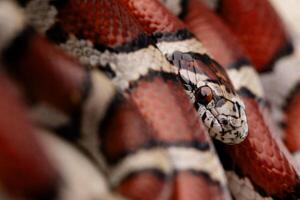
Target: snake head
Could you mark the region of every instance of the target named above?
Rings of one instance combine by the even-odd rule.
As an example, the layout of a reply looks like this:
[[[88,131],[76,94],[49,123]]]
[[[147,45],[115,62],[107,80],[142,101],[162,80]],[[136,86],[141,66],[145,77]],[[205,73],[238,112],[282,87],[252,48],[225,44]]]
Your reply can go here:
[[[175,52],[172,56],[172,63],[178,67],[179,76],[185,87],[188,94],[191,98],[203,122],[211,136],[227,144],[237,144],[243,141],[246,137],[248,133],[248,127],[245,110],[245,105],[236,93],[233,86],[224,69],[217,63],[205,54],[201,54],[189,52],[185,53],[179,52]]]
[[[203,122],[207,128],[211,136],[225,143],[230,144],[236,144],[242,142],[246,137],[248,133],[248,128],[246,116],[245,111],[245,107],[243,103],[238,96],[224,96],[217,92],[220,91],[220,86],[217,86],[213,83],[208,82],[207,85],[201,86],[196,89],[194,93],[195,102],[194,103],[197,110]]]

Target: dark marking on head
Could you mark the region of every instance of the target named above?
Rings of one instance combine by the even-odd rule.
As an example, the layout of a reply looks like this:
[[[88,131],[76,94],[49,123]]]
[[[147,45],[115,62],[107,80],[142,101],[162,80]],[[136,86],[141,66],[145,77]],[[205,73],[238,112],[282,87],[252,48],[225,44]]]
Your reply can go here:
[[[220,122],[225,125],[225,126],[229,124],[228,120],[226,119],[222,119]]]
[[[176,66],[180,69],[185,69],[189,71],[201,74],[205,74],[209,79],[208,81],[211,81],[216,83],[220,85],[224,85],[227,91],[227,92],[235,94],[235,91],[233,86],[228,76],[223,68],[217,62],[212,59],[206,54],[202,54],[190,52],[184,53],[177,51],[175,51],[172,55],[167,57],[168,61],[172,64]]]
[[[235,113],[238,109],[237,110],[237,105],[235,104],[233,104],[233,110]],[[240,117],[240,114],[239,115]]]
[[[212,120],[210,126],[210,128],[213,127],[213,126],[215,122],[215,120]]]
[[[226,102],[224,98],[220,98],[220,99],[216,101],[216,107],[220,107],[224,105]]]
[[[201,118],[203,122],[206,118],[207,117],[206,112],[202,115],[202,117]]]

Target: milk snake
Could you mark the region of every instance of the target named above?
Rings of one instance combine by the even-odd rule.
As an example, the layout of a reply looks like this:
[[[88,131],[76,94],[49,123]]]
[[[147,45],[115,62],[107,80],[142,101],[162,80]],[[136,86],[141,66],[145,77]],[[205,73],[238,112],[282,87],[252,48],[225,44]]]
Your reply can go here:
[[[51,45],[26,25],[20,10],[6,1],[2,5],[2,17],[0,26],[6,30],[0,39],[4,66],[10,75],[18,81],[31,101],[30,105],[33,121],[49,131],[54,132],[76,146],[88,156],[101,173],[76,151],[69,153],[69,146],[47,134],[41,133],[44,142],[50,141],[51,145],[57,145],[56,158],[59,153],[67,152],[65,156],[73,157],[92,171],[73,179],[73,183],[83,177],[95,187],[100,184],[104,188],[99,191],[78,192],[75,185],[71,185],[72,174],[66,175],[64,168],[58,170],[59,175],[51,168],[52,176],[40,175],[45,185],[33,182],[29,189],[19,184],[15,188],[4,185],[11,195],[28,195],[32,198],[39,198],[43,194],[50,198],[49,193],[63,199],[127,199],[230,199],[227,189],[227,182],[206,131],[198,118],[199,113],[205,124],[209,129],[212,119],[203,116],[213,112],[210,105],[206,105],[205,111],[201,112],[201,104],[196,104],[197,113],[182,89],[182,82],[193,103],[205,99],[220,101],[211,97],[208,87],[216,94],[222,95],[236,104],[231,108],[243,111],[243,104],[238,97],[229,96],[235,93],[226,74],[218,64],[202,53],[207,53],[200,42],[188,31],[187,27],[198,37],[215,59],[226,68],[233,85],[245,103],[249,127],[249,135],[241,144],[230,146],[216,142],[222,163],[225,168],[231,193],[235,199],[259,199],[271,197],[283,199],[295,199],[299,197],[298,184],[298,175],[283,146],[271,132],[270,126],[263,116],[265,102],[257,76],[250,65],[251,54],[248,58],[231,32],[215,15],[199,2],[191,0],[187,2],[177,2],[185,5],[186,12],[177,12],[187,25],[182,23],[157,1],[127,1],[123,0],[107,1],[32,1],[19,1],[27,12],[29,21],[42,33],[79,59],[89,70],[82,70],[77,62]],[[204,80],[210,79],[205,86],[192,83],[201,72],[197,67],[203,70],[207,76],[198,78]],[[94,68],[102,69],[119,89],[117,92],[106,78]],[[193,9],[201,9],[205,14],[193,18]],[[216,137],[230,144],[236,141],[230,138]],[[226,89],[218,93],[215,84],[223,85]],[[219,136],[215,129],[207,131],[213,136]],[[199,99],[197,86],[204,89]],[[219,49],[213,47],[215,39],[219,44]],[[246,132],[241,131],[237,136],[245,137]],[[217,54],[223,48],[227,55]],[[201,32],[201,27],[212,28]],[[226,0],[222,0],[222,6],[226,6]],[[11,179],[15,176],[8,173]],[[268,7],[267,2],[262,8]],[[244,117],[241,122],[246,123]]]

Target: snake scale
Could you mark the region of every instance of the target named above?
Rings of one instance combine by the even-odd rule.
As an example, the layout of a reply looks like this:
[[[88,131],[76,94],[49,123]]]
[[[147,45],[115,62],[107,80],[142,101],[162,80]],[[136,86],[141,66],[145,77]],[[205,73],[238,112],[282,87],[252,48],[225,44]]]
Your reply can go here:
[[[225,199],[298,199],[300,195],[299,188],[299,175],[291,156],[276,132],[285,132],[284,141],[291,152],[296,152],[296,128],[291,127],[294,123],[292,116],[297,90],[294,78],[288,86],[293,92],[288,94],[286,121],[275,117],[276,125],[284,123],[284,128],[273,129],[272,121],[268,120],[270,107],[272,114],[280,108],[267,92],[272,92],[270,80],[278,67],[292,63],[294,57],[292,45],[278,16],[267,1],[226,0],[202,2],[198,0],[94,0],[87,1],[73,0],[18,0],[19,6],[12,1],[4,0],[0,2],[0,49],[3,83],[0,88],[3,94],[0,103],[3,111],[0,116],[1,133],[0,138],[4,147],[0,154],[0,170],[1,190],[8,198],[37,199]],[[17,107],[9,107],[10,101]],[[21,136],[19,130],[26,130]],[[270,21],[266,20],[266,12]]]

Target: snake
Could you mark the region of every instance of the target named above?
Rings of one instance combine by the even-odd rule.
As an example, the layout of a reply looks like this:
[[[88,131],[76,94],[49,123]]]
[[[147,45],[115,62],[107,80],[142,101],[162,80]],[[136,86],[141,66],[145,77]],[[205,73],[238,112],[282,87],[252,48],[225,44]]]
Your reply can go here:
[[[154,37],[155,35],[157,41],[158,41],[158,44],[156,44],[161,51],[163,51],[164,54],[168,53],[167,50],[163,49],[166,48],[161,44],[159,42],[160,41],[158,37],[163,37],[165,36],[156,35],[154,33]],[[147,23],[144,21],[146,17],[142,15],[139,15],[139,14],[138,10],[136,13],[132,13],[136,16],[136,19],[139,19],[140,16],[140,20],[143,21],[142,25]],[[156,31],[160,29],[151,30],[151,28],[149,31],[149,27],[145,25],[145,27],[144,29],[150,34],[152,34],[152,31]],[[125,1],[124,0],[123,5],[127,6],[128,9],[133,9],[131,8],[133,7],[129,8],[127,2]],[[274,186],[273,193],[276,193],[278,192],[278,188],[275,188]],[[258,183],[262,188],[265,184],[265,182]],[[180,25],[174,24],[173,25],[174,27],[178,26]],[[149,2],[149,7],[151,7],[150,4],[152,2]],[[138,2],[137,4],[136,3],[137,7],[139,6]],[[275,152],[278,151],[275,147]],[[168,23],[166,24],[171,24],[168,20]],[[268,191],[268,193],[272,193],[271,191]],[[151,11],[152,14],[155,11]],[[254,178],[257,179],[258,179],[258,177]],[[171,57],[169,56],[167,55],[167,57]],[[296,175],[295,178],[296,179],[297,179]],[[255,177],[251,177],[252,179]],[[273,176],[272,174],[271,178]],[[279,186],[280,185],[276,186],[279,187]],[[132,2],[131,3],[134,5]],[[158,10],[157,12],[159,13]],[[293,180],[296,181],[298,180]],[[131,4],[130,6],[132,6]],[[158,28],[160,28],[159,26]],[[248,168],[247,170],[249,170]],[[153,21],[153,18],[152,19]],[[288,171],[288,168],[287,169]],[[269,183],[269,180],[268,181]]]
[[[101,194],[103,187],[96,193],[85,189],[83,193],[75,189],[68,191],[73,188],[70,182],[75,185],[80,181],[70,175],[66,174],[65,170],[76,171],[71,162],[69,166],[62,166],[61,162],[56,163],[62,179],[59,185],[53,185],[51,197],[67,197],[71,195],[70,199],[79,198],[93,199],[104,198],[120,199],[129,198],[144,198],[147,191],[149,200],[161,196],[186,196],[187,188],[194,187],[193,191],[197,193],[196,197],[212,196],[214,198],[230,199],[226,184],[225,175],[204,126],[201,124],[197,113],[183,89],[180,83],[166,76],[152,74],[137,82],[133,89],[123,94],[116,95],[110,84],[104,78],[100,78],[99,71],[80,70],[78,63],[58,49],[52,46],[35,31],[27,27],[25,23],[15,23],[22,17],[20,9],[16,9],[16,6],[5,0],[2,5],[2,12],[11,11],[7,22],[17,26],[2,25],[12,34],[8,34],[5,42],[9,41],[1,51],[3,62],[9,74],[19,82],[33,102],[32,108],[35,112],[36,103],[47,102],[46,108],[51,110],[41,116],[36,117],[38,113],[34,112],[35,122],[53,132],[76,147],[89,158],[89,162],[94,164],[107,180],[110,189],[106,190],[106,194]],[[54,151],[56,160],[61,159],[59,153],[64,154],[69,147],[61,147],[60,141],[53,144],[51,136],[45,136],[43,141],[53,153],[54,144],[63,152]],[[87,175],[94,188],[99,181],[94,174],[90,175],[85,172],[79,172]],[[174,188],[173,184],[188,181],[189,184]],[[87,160],[76,158],[79,165],[86,165]],[[50,105],[60,112],[61,117],[50,109]],[[56,93],[49,95],[46,91],[51,91],[51,87]],[[18,56],[17,62],[10,58]],[[104,112],[108,114],[101,121]],[[73,151],[70,156],[79,155]],[[18,48],[21,42],[24,49]],[[176,194],[180,190],[184,194]],[[174,131],[181,134],[173,135]],[[18,195],[12,192],[11,196]],[[84,176],[79,174],[79,179]],[[109,99],[110,105],[106,105]],[[106,106],[106,112],[102,108]],[[166,114],[166,110],[172,114]],[[200,186],[205,188],[199,190]],[[44,66],[42,70],[39,66]],[[56,99],[60,95],[64,96]],[[45,123],[44,118],[48,118]],[[116,191],[119,195],[114,195]]]
[[[112,167],[115,162],[119,162],[120,164],[119,163],[120,166],[117,165],[116,168],[121,168],[118,170],[114,170],[116,175],[112,176],[113,185],[118,185],[118,183],[121,190],[124,184],[125,186],[127,182],[120,184],[121,178],[127,174],[125,173],[134,173],[129,171],[129,170],[133,171],[136,168],[142,168],[139,166],[139,162],[137,162],[137,164],[130,167],[131,168],[127,167],[129,169],[126,169],[126,166],[129,159],[135,159],[139,160],[141,159],[145,159],[143,155],[143,154],[147,154],[149,158],[156,156],[157,152],[158,152],[160,156],[160,152],[162,152],[155,149],[151,149],[151,151],[143,153],[143,151],[138,151],[137,153],[133,152],[133,153],[128,152],[128,157],[121,162],[122,161],[118,161],[123,158],[117,158],[120,157],[116,155],[121,154],[117,152],[119,151],[118,149],[116,153],[112,154],[109,152],[112,151],[112,148],[117,148],[115,147],[110,145],[109,146],[109,141],[119,141],[116,139],[111,139],[107,142],[105,141],[112,137],[115,137],[112,135],[113,136],[107,135],[103,135],[103,139],[102,140],[108,145],[103,147],[104,148],[103,150],[108,158],[110,163],[111,166],[112,164]],[[195,153],[195,149],[199,149],[203,151],[204,150],[207,148],[201,144],[197,145],[198,141],[195,145],[197,146],[190,148],[185,149],[181,147],[182,148],[178,148],[172,147],[175,145],[169,142],[163,140],[165,138],[159,138],[161,137],[157,138],[164,141],[159,142],[165,144],[167,146],[171,145],[170,149],[167,149],[169,154],[171,154],[172,158],[173,159],[177,159],[181,160],[180,162],[178,161],[174,163],[176,170],[178,170],[180,171],[182,167],[178,164],[176,163],[185,162],[190,163],[186,167],[183,167],[183,169],[188,168],[186,169],[192,168],[189,170],[195,171],[195,173],[203,170],[207,173],[211,175],[213,173],[209,172],[206,172],[207,170],[209,171],[204,165],[203,168],[205,168],[201,170],[202,167],[201,166],[200,171],[195,165],[197,164],[189,161],[183,161],[186,159],[185,156],[189,157],[189,155],[191,156],[195,154],[195,156],[199,157],[199,159],[204,159],[198,156],[202,155],[199,150],[197,150]],[[163,67],[167,68],[168,67],[168,63],[160,53],[156,50],[150,46],[150,50],[148,54],[144,54],[146,60],[151,58],[152,57],[148,58],[146,56],[149,54],[149,56],[151,56],[155,58],[155,60],[151,60],[147,63],[152,63],[156,64],[152,67],[158,67],[163,64],[162,68]],[[155,109],[147,110],[150,108],[145,108],[146,110],[143,109],[139,112],[142,112],[142,114],[147,116],[147,120],[151,120],[149,121],[152,122],[155,129],[153,130],[159,131],[160,134],[167,134],[163,132],[160,133],[161,130],[160,127],[156,127],[161,123],[158,123],[156,118],[151,118],[153,117],[149,116],[148,112],[152,113],[153,112],[158,112],[160,113],[162,109]],[[148,174],[150,170],[154,171],[159,171],[158,174],[162,173],[163,176],[169,176],[168,174],[170,173],[168,169],[168,168],[162,166],[162,167],[157,166],[153,169],[151,169],[153,164],[149,165],[151,166],[147,165],[143,167],[147,168],[151,168],[145,172],[144,173]],[[140,65],[140,63],[134,64],[134,62],[130,60],[129,59],[129,63],[126,63],[120,66],[119,67],[123,67],[124,69],[124,65],[133,68],[137,68],[137,70],[144,70],[143,68],[141,69],[136,67],[136,65]],[[216,176],[213,176],[213,180],[219,180],[217,181],[221,183],[222,186],[224,184],[224,180],[221,179],[223,179],[222,176],[220,177],[221,174],[216,173]],[[135,102],[139,103],[140,101],[144,104],[140,96],[143,94],[137,93],[138,96],[134,96],[132,97]],[[120,89],[123,89],[123,83],[124,81],[119,79],[118,74],[118,69],[115,69],[114,71],[117,75],[116,80],[114,81],[119,81],[121,82],[120,87]],[[67,42],[68,43],[64,46],[66,49],[71,48],[75,48],[71,46],[73,42],[70,41],[69,43]],[[114,7],[115,5],[116,9],[121,9],[120,13],[122,13],[121,7],[119,8],[118,4],[112,4],[108,3],[109,6]],[[101,59],[102,61],[104,60],[104,64],[102,65],[107,65],[105,62],[108,62],[113,68],[114,64],[113,66],[114,63],[109,63],[111,62],[110,60],[106,61],[104,56],[104,59]],[[134,180],[139,178],[141,172],[135,172]],[[126,192],[131,192],[134,194],[126,194],[129,195],[143,195],[141,194],[135,194],[136,190],[130,191],[132,190],[130,190]],[[152,148],[156,147],[156,143],[158,143],[157,141],[154,141],[154,145],[152,141],[149,145],[153,146]],[[177,129],[179,128],[179,130],[189,133],[191,131],[183,131],[187,128],[182,127],[182,128],[178,127]],[[111,133],[111,128],[110,126],[102,128],[105,130],[108,129]],[[183,140],[182,142],[178,141],[179,145],[179,147],[182,145],[184,145]],[[124,135],[126,136],[128,134],[132,134],[132,133],[124,131]],[[115,58],[111,54],[108,58],[108,59],[112,59]],[[204,153],[205,154],[202,156],[208,157],[206,156],[210,157],[210,154]],[[191,142],[185,142],[188,148],[190,146],[189,143]],[[115,55],[119,57],[124,59],[124,55],[122,58],[122,55]],[[133,69],[130,69],[130,74],[134,73]],[[166,62],[164,63],[158,63],[156,62],[161,60],[159,59],[163,60],[160,62]],[[131,181],[131,177],[129,177],[127,181]],[[84,41],[81,42],[83,46],[85,45]],[[160,170],[156,169],[154,169],[158,167],[161,168]],[[145,187],[143,183],[141,186],[141,187]],[[51,31],[49,31],[48,35],[51,34]],[[152,83],[153,87],[155,86],[154,83],[156,82]],[[215,162],[213,158],[211,162]],[[126,170],[123,174],[121,172],[125,170]],[[151,199],[151,195],[147,198]],[[86,60],[87,59],[81,58],[82,60]],[[113,123],[118,123],[118,121],[116,122],[113,121]],[[153,195],[159,195],[155,193],[154,193]],[[141,47],[137,46],[136,48],[140,48]],[[116,64],[115,63],[115,67],[118,67]],[[92,53],[98,53],[92,51]],[[189,120],[192,122],[195,120]],[[64,17],[63,19],[67,19],[66,20],[68,19]],[[172,117],[171,119],[167,118],[167,119],[172,120]],[[117,145],[121,147],[118,148],[120,148],[123,146]],[[133,27],[135,26],[132,26],[130,23],[131,27]],[[122,171],[120,172],[118,174],[118,171]],[[137,45],[140,45],[139,42]],[[129,17],[128,22],[130,19]],[[144,50],[148,50],[148,47],[147,49]],[[119,65],[121,64],[116,63]],[[103,7],[105,5],[104,3]],[[73,5],[69,6],[72,7],[72,6]],[[118,50],[118,48],[115,49]],[[125,78],[127,78],[126,75]],[[142,87],[147,87],[145,86],[144,86]],[[155,87],[156,89],[158,88],[156,87]],[[184,102],[183,99],[182,102]],[[166,105],[164,104],[163,104],[164,106]],[[138,139],[137,142],[139,142]],[[175,157],[175,158],[172,157],[176,156]],[[120,70],[122,73],[121,69]],[[142,108],[145,106],[141,107]],[[125,172],[128,171],[130,172]],[[200,176],[201,178],[201,173]],[[225,195],[226,197],[226,192]]]
[[[210,187],[200,190],[196,183],[203,182],[203,174],[198,172],[204,169],[206,176],[216,174],[216,171],[212,172],[206,169],[203,164],[190,161],[202,155],[201,151],[206,150],[206,154],[212,156],[213,152],[210,147],[206,147],[208,138],[203,137],[204,129],[199,128],[199,121],[187,127],[195,126],[192,132],[200,129],[201,140],[192,145],[182,144],[177,142],[183,140],[171,135],[164,131],[160,132],[157,130],[164,130],[163,124],[170,124],[173,120],[178,121],[185,121],[179,118],[169,118],[162,113],[154,110],[163,110],[169,107],[168,113],[172,111],[171,116],[183,116],[174,109],[178,106],[185,111],[185,117],[191,117],[183,123],[194,122],[197,117],[194,109],[188,103],[187,98],[183,98],[184,94],[180,89],[180,84],[176,85],[178,83],[183,83],[186,90],[196,108],[196,112],[205,119],[203,121],[211,135],[224,142],[228,143],[232,143],[233,139],[226,141],[224,138],[216,136],[219,132],[214,132],[210,131],[211,125],[206,122],[207,115],[214,112],[214,109],[205,104],[205,111],[200,111],[203,107],[203,94],[210,101],[213,99],[216,103],[232,97],[227,97],[233,94],[233,86],[241,90],[236,90],[246,104],[246,111],[249,123],[249,134],[247,138],[239,138],[236,143],[243,142],[237,145],[227,146],[220,144],[223,152],[228,153],[230,158],[234,161],[234,166],[228,165],[224,168],[232,172],[227,172],[230,182],[235,184],[231,184],[230,188],[235,199],[259,199],[272,197],[281,199],[285,198],[288,199],[297,198],[297,173],[284,154],[281,146],[277,144],[275,140],[271,135],[268,124],[266,125],[259,106],[262,100],[254,95],[261,94],[256,91],[256,87],[252,88],[245,83],[236,81],[234,76],[239,76],[240,71],[244,73],[242,77],[249,72],[254,76],[248,60],[244,58],[240,59],[233,58],[237,63],[222,63],[226,68],[228,65],[228,77],[221,66],[202,53],[207,53],[194,36],[188,32],[184,25],[174,16],[173,16],[157,1],[149,1],[141,3],[138,1],[118,1],[96,1],[89,4],[88,2],[83,3],[74,1],[65,3],[56,3],[49,5],[47,1],[35,1],[29,2],[26,9],[30,10],[41,14],[47,13],[46,21],[40,21],[43,17],[30,16],[36,24],[40,25],[39,29],[43,32],[53,41],[59,44],[64,49],[70,52],[78,58],[82,63],[90,68],[104,66],[104,71],[112,76],[113,82],[122,90],[129,87],[131,91],[126,93],[128,99],[135,103],[129,102],[122,106],[118,106],[122,109],[111,108],[110,113],[116,116],[105,117],[103,128],[104,132],[111,133],[101,135],[104,146],[101,148],[111,168],[119,170],[111,170],[120,175],[111,176],[115,186],[118,185],[117,189],[121,194],[133,199],[178,198],[198,198],[205,199],[210,198],[214,199],[221,194],[221,199],[229,199],[226,189],[223,188],[223,194],[215,192],[217,187],[210,189],[211,193],[207,193]],[[148,159],[148,163],[151,163],[151,156],[155,155],[155,145],[167,147],[168,156],[173,158],[173,164],[176,169],[176,176],[172,175],[166,176],[170,171],[163,167],[147,170],[137,165],[147,166],[144,164],[139,163],[139,158]],[[94,21],[91,19],[102,19],[97,14],[93,15],[93,9],[97,9],[100,5],[116,12],[108,13],[100,13],[100,16],[112,19],[110,23],[119,23],[120,20],[124,22],[121,30],[111,25],[111,29],[114,34],[121,34],[114,38],[106,38],[97,42],[90,39],[99,40],[99,30],[89,23],[89,20],[101,27],[101,21]],[[154,65],[147,69],[163,71],[163,81],[160,76],[156,77],[155,72],[151,72],[152,76],[146,76],[148,71],[134,71],[138,73],[132,73],[137,67],[132,60],[126,61],[130,69],[130,73],[122,71],[126,66],[120,64],[130,54],[134,56],[135,52],[138,56],[134,59],[138,66],[147,62],[149,57],[140,58],[139,50],[147,50],[147,54],[152,56],[151,64]],[[146,119],[149,121],[139,120],[130,131],[141,130],[140,127],[151,125],[145,129],[144,136],[139,136],[137,131],[135,136],[130,135],[125,126],[124,132],[122,136],[117,135],[116,128],[122,126],[123,123],[129,124],[133,122],[129,120],[131,115],[136,115],[134,119]],[[141,142],[150,140],[145,137],[151,133],[151,129],[154,133],[161,140],[157,145],[157,140],[146,144],[147,148],[140,151],[134,152]],[[237,110],[245,109],[241,100],[237,97],[231,101],[232,110],[234,110],[234,105],[239,105]],[[261,178],[270,169],[280,169],[279,175],[276,171],[269,176]],[[264,160],[268,151],[275,155],[275,159]],[[221,181],[222,185],[226,184],[221,176],[208,179],[214,179],[214,183]],[[174,183],[179,184],[176,188],[176,193],[170,194],[170,189]],[[151,99],[157,99],[156,104],[151,106],[151,103],[144,98],[146,96]],[[198,73],[206,77],[199,77],[206,81],[200,83],[192,80],[197,80]],[[148,44],[148,37],[139,34],[142,30],[151,36],[151,40]],[[206,41],[205,48],[209,47],[206,40],[194,32],[195,36],[201,40]],[[130,141],[134,140],[133,144],[122,142],[122,137],[126,138]],[[265,163],[269,168],[258,168],[260,162]],[[172,73],[176,74],[179,80],[174,82],[174,77],[167,76]],[[262,148],[262,141],[272,145],[267,148]],[[181,185],[185,180],[188,181],[194,180],[193,184]],[[238,184],[242,185],[245,192],[239,193]],[[8,58],[18,48],[10,48],[12,53],[8,51]],[[137,105],[139,106],[139,112],[132,112],[131,110]],[[195,73],[190,73],[191,62],[193,65],[196,61],[196,67],[192,65]],[[128,171],[133,169],[141,171],[130,172],[128,177],[124,176]],[[58,16],[58,20],[50,19],[53,13]],[[174,96],[180,103],[172,105],[171,101],[174,101]],[[111,43],[127,43],[127,45],[111,45]],[[164,122],[160,123],[160,119],[154,116],[163,116]],[[77,37],[82,38],[89,39],[94,42],[87,41],[83,39],[77,41]],[[128,84],[128,80],[139,80],[135,83]],[[67,30],[68,31],[75,34],[71,37],[66,34]],[[247,164],[248,160],[255,158],[252,164]],[[235,52],[225,45],[225,49],[230,52]],[[249,187],[257,193],[248,193]],[[223,86],[222,92],[218,93],[218,87]],[[186,167],[190,167],[193,166],[192,175],[191,170],[187,171]],[[167,82],[169,90],[165,89],[164,82]],[[129,166],[130,160],[138,163]],[[216,94],[221,94],[221,100],[216,98]],[[173,99],[166,95],[169,92],[173,95]],[[63,108],[54,102],[50,102],[59,108]],[[166,184],[161,184],[160,179],[164,179]],[[57,100],[46,95],[46,99]],[[232,176],[233,170],[236,170],[237,175]],[[130,40],[138,35],[137,41]],[[101,30],[106,37],[106,29]],[[176,130],[185,130],[182,128],[177,126]],[[178,143],[170,143],[170,138]],[[185,151],[188,146],[193,151]],[[183,159],[188,155],[194,155],[187,159]],[[140,80],[140,74],[143,74],[145,77]],[[226,32],[226,28],[222,27],[222,32]],[[192,137],[185,134],[180,137]],[[194,169],[202,165],[203,169]],[[123,146],[127,151],[124,156]],[[237,44],[233,49],[239,49]],[[44,45],[40,52],[46,49]],[[168,99],[167,104],[163,104],[164,101]],[[258,119],[259,123],[252,123]],[[37,8],[40,5],[41,13]],[[226,38],[232,37],[229,33]],[[119,78],[126,77],[125,81]],[[76,25],[85,27],[81,29]],[[21,36],[23,40],[26,33]],[[169,129],[175,128],[173,124]],[[191,25],[188,30],[193,30]],[[26,68],[34,63],[29,63]],[[216,77],[221,80],[216,82]],[[150,165],[154,166],[155,160]],[[108,24],[102,24],[104,28]],[[39,55],[36,51],[33,55]],[[5,64],[11,65],[11,61]],[[200,92],[201,98],[197,98]],[[120,180],[120,176],[124,178],[124,180]],[[127,40],[132,41],[129,45]],[[154,46],[148,45],[153,42]],[[214,55],[216,59],[220,62],[217,58],[218,56]],[[56,84],[61,82],[55,80]],[[228,110],[220,109],[223,112]],[[169,164],[166,161],[165,167]],[[78,16],[83,16],[79,20]],[[115,22],[115,18],[120,19]],[[219,38],[218,33],[215,38]],[[202,71],[197,71],[199,67]],[[140,68],[136,70],[146,70]],[[229,81],[229,76],[233,84]],[[68,103],[64,106],[72,105]],[[182,166],[182,162],[187,164]],[[211,68],[215,69],[212,73]],[[196,115],[191,116],[192,112]],[[119,65],[123,67],[118,69]],[[140,60],[145,62],[139,63]],[[217,162],[214,166],[218,166]],[[40,39],[38,42],[42,43]],[[206,95],[212,93],[213,95]],[[130,29],[126,28],[127,25]]]

